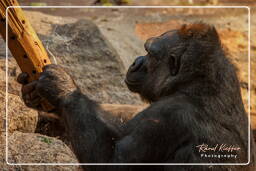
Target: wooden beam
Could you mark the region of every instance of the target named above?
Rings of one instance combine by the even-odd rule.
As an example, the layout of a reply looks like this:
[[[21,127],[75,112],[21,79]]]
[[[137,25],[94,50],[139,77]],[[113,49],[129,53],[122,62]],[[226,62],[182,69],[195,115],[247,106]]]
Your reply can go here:
[[[47,53],[42,43],[39,39],[36,33],[32,27],[29,21],[25,16],[17,1],[18,0],[0,0],[0,33],[6,42],[6,22],[8,22],[8,38],[7,39],[8,43],[8,47],[16,60],[22,72],[28,73],[29,77],[29,81],[37,80],[42,69],[44,66],[51,63]],[[47,111],[54,109],[50,104],[45,101],[42,104],[43,108]],[[10,6],[18,6],[14,8],[7,8]],[[6,19],[6,9],[9,15]]]

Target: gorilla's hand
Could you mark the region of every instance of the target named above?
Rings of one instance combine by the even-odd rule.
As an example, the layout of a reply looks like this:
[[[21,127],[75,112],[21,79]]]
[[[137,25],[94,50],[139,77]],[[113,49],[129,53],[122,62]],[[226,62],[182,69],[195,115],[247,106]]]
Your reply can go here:
[[[43,110],[40,106],[42,99],[45,99],[57,108],[62,100],[66,97],[71,93],[77,89],[77,87],[72,79],[68,73],[66,73],[64,69],[57,65],[52,64],[44,67],[42,72],[38,80],[30,83],[28,83],[28,74],[24,73],[21,73],[18,77],[17,81],[22,84],[23,84],[22,89],[22,97],[25,103],[28,107],[30,107],[34,108],[38,110]]]

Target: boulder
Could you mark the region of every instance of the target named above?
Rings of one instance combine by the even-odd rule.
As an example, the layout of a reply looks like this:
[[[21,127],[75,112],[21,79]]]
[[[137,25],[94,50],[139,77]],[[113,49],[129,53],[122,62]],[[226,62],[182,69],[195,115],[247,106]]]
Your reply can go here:
[[[6,117],[5,106],[6,105],[0,105],[0,112],[1,110],[0,116],[2,124],[1,125],[1,131],[5,131],[5,122],[7,116],[8,118],[8,129],[9,133],[11,133],[17,130],[23,132],[31,133],[35,131],[36,126],[38,118],[38,112],[32,109],[26,107],[20,97],[9,93],[8,96],[8,114]],[[5,92],[1,91],[0,92],[0,101],[5,103],[6,102],[5,97]]]
[[[8,138],[8,155],[8,162],[11,163],[78,163],[77,159],[71,150],[61,141],[55,138],[45,136],[38,134],[15,132]],[[18,168],[18,170],[25,171],[35,171],[33,170],[42,171],[79,171],[81,167],[77,166],[63,166],[59,165],[51,166],[29,166],[23,165],[25,166],[14,166]],[[7,166],[6,170],[10,170],[13,166]]]
[[[125,71],[123,63],[118,54],[111,44],[92,21],[83,19],[71,24],[57,25],[53,25],[54,30],[52,34],[48,36],[40,35],[46,47],[49,47],[50,54],[54,55],[58,64],[64,66],[74,79],[83,92],[93,99],[100,102],[105,103],[132,104],[136,104],[141,103],[140,98],[129,91],[124,82],[125,75]]]

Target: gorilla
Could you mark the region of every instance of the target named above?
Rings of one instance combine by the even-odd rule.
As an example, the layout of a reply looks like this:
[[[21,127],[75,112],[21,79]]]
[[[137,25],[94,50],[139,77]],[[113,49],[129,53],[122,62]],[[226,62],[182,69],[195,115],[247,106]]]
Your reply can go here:
[[[159,36],[148,39],[145,44],[146,55],[137,57],[128,70],[125,81],[130,91],[140,94],[143,100],[149,102],[150,106],[125,123],[121,123],[110,114],[102,110],[98,104],[83,94],[67,72],[61,67],[57,65],[49,65],[45,66],[39,80],[28,83],[28,76],[25,72],[19,75],[18,80],[23,85],[22,92],[25,104],[30,107],[41,110],[40,103],[44,98],[56,107],[54,113],[62,119],[69,136],[74,151],[80,163],[105,163],[107,166],[82,166],[87,170],[134,170],[187,171],[231,171],[255,170],[254,140],[248,127],[247,115],[242,101],[239,82],[236,73],[236,69],[226,56],[221,44],[217,31],[213,26],[199,22],[182,26],[180,29],[169,31]],[[161,165],[154,165],[147,166],[135,165],[139,163],[161,163]],[[121,165],[108,165],[108,163],[118,163]],[[123,167],[120,163],[131,163]],[[178,165],[165,165],[169,163],[178,163]],[[234,165],[223,165],[226,163],[234,163]],[[200,163],[210,163],[207,165],[200,165]],[[188,165],[181,165],[188,162]],[[250,135],[250,141],[247,140]]]

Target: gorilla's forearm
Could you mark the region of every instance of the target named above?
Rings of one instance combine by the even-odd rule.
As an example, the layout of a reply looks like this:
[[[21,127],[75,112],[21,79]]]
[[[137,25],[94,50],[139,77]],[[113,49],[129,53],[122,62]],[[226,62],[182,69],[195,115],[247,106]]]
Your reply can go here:
[[[101,110],[99,109],[97,104],[84,95],[79,91],[75,91],[64,100],[61,105],[61,110],[60,114],[64,120],[65,125],[69,133],[71,142],[75,153],[80,163],[98,163],[96,162],[104,163],[111,162],[109,161],[112,157],[114,144],[114,140],[118,137],[117,131],[112,128],[111,129],[112,125],[107,125],[101,117],[100,114]]]
[[[60,114],[64,121],[64,123],[70,136],[70,140],[74,151],[80,163],[131,163],[147,161],[154,156],[145,154],[156,154],[159,148],[157,141],[162,142],[158,134],[154,134],[155,130],[162,126],[146,120],[140,123],[141,116],[131,120],[132,125],[137,125],[135,129],[129,132],[125,131],[128,127],[123,127],[124,131],[113,122],[109,120],[113,119],[104,113],[97,104],[79,91],[75,91],[63,100],[58,108],[61,109]],[[108,169],[113,170],[119,169],[124,170],[130,169],[130,167],[113,166],[109,166]],[[148,138],[144,139],[142,137],[153,136],[156,141],[145,146]],[[89,166],[90,170],[107,170],[97,167]],[[155,126],[148,131],[148,129],[152,124]]]

